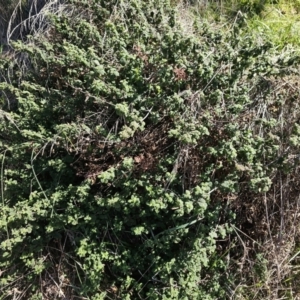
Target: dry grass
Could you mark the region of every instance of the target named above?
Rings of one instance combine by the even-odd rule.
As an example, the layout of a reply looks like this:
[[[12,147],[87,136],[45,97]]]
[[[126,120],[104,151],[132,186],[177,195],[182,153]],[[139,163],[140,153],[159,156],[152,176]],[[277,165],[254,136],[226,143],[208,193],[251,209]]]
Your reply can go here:
[[[12,1],[8,4],[0,3],[0,44],[11,46],[11,42],[17,40],[25,40],[30,36],[46,35],[45,34],[49,28],[49,22],[47,18],[50,14],[59,14],[63,12],[66,13],[67,7],[70,11],[70,6],[64,5],[64,0],[30,0],[26,2],[21,0],[17,1]]]

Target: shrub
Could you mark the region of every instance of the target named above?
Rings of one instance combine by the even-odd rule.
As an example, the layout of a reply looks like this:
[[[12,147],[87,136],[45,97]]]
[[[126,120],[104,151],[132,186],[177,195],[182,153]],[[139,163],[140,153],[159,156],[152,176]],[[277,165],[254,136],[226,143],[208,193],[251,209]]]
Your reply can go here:
[[[234,213],[228,209],[227,200],[241,192],[263,193],[269,190],[274,169],[268,166],[277,160],[280,140],[276,126],[277,120],[262,112],[254,115],[255,108],[269,104],[271,94],[267,79],[292,73],[291,65],[299,58],[292,56],[287,58],[272,50],[272,45],[265,42],[261,43],[252,36],[240,37],[238,27],[226,34],[216,32],[207,23],[195,22],[189,35],[184,34],[179,22],[177,12],[167,0],[146,1],[73,1],[68,3],[74,10],[64,15],[51,17],[53,27],[46,36],[32,37],[27,44],[18,42],[13,45],[16,52],[22,52],[26,71],[19,67],[21,61],[2,58],[2,106],[0,129],[2,199],[0,225],[0,267],[5,270],[1,277],[2,295],[8,295],[16,290],[29,297],[74,294],[94,299],[114,298],[119,299],[208,299],[224,298],[229,284],[221,244],[217,251],[217,241],[226,238],[230,232]],[[260,134],[262,129],[269,134],[268,138]]]

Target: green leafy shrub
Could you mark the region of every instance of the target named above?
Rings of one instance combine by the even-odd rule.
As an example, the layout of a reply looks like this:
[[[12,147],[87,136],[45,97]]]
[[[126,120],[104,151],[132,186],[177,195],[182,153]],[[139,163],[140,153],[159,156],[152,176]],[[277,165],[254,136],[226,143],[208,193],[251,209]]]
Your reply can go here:
[[[218,299],[225,298],[229,278],[225,277],[226,264],[217,248],[217,241],[225,238],[231,231],[232,213],[225,209],[227,199],[242,192],[261,193],[268,191],[274,169],[266,167],[278,159],[277,120],[263,113],[253,114],[257,106],[268,105],[272,96],[266,79],[292,73],[290,66],[299,59],[294,56],[285,59],[273,50],[271,44],[257,42],[252,36],[240,37],[238,27],[227,34],[215,32],[208,24],[196,22],[190,35],[184,34],[179,22],[177,12],[166,0],[146,1],[73,1],[69,3],[76,8],[73,15],[51,16],[53,28],[48,37],[33,37],[26,45],[19,42],[14,44],[15,51],[24,53],[22,66],[26,65],[26,73],[19,62],[2,58],[2,106],[0,129],[1,165],[0,268],[5,270],[1,278],[1,289],[7,296],[13,286],[33,297],[49,293],[47,279],[59,293],[71,293],[94,299]],[[261,135],[262,128],[271,138]]]

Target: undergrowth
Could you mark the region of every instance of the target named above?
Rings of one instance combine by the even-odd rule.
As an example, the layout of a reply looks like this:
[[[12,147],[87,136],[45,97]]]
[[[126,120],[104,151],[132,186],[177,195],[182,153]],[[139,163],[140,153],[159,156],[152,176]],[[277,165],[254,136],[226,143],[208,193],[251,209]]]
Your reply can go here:
[[[240,25],[242,17],[224,30],[218,30],[203,19],[194,19],[189,10],[177,8],[167,0],[146,1],[86,1],[72,0],[65,3],[57,13],[47,15],[47,25],[24,41],[10,42],[14,50],[1,56],[1,110],[0,137],[1,183],[0,238],[1,299],[134,299],[276,299],[297,293],[297,273],[292,269],[298,258],[296,238],[298,234],[298,165],[300,140],[298,70],[299,56],[293,47],[276,48],[263,33],[245,31]]]

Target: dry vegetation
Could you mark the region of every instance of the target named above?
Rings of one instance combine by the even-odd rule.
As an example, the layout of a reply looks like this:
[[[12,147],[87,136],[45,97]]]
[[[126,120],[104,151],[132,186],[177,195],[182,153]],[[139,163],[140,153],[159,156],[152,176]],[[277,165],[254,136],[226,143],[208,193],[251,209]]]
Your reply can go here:
[[[282,121],[279,131],[281,136],[286,138],[282,142],[278,151],[278,159],[284,161],[285,168],[276,168],[276,162],[270,163],[270,168],[273,168],[272,183],[270,190],[263,195],[252,193],[240,195],[231,202],[236,211],[238,224],[235,230],[237,250],[232,253],[243,253],[239,256],[231,259],[237,263],[232,265],[232,272],[238,271],[236,275],[240,282],[235,288],[232,295],[232,299],[299,299],[300,295],[299,284],[299,242],[300,234],[299,221],[300,215],[299,207],[300,203],[299,184],[300,180],[299,173],[299,155],[297,151],[292,152],[287,140],[291,137],[294,126],[299,120],[299,99],[300,91],[297,77],[287,77],[280,80],[273,80],[268,83],[273,91],[271,105],[260,103],[252,113],[257,115],[264,114]],[[278,97],[283,99],[279,104],[275,104]],[[264,136],[263,130],[259,135]]]

